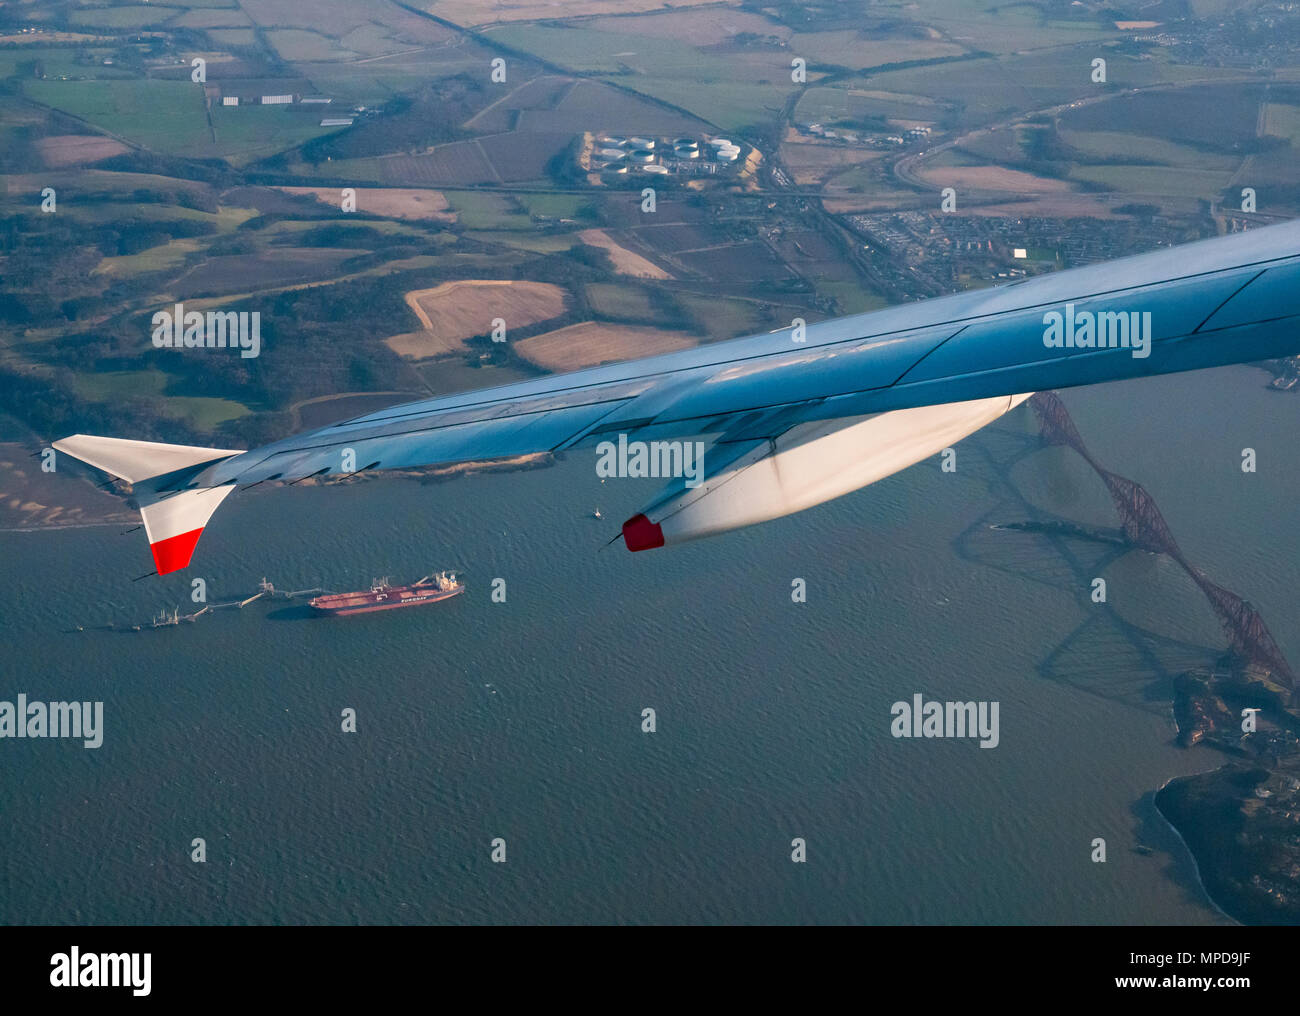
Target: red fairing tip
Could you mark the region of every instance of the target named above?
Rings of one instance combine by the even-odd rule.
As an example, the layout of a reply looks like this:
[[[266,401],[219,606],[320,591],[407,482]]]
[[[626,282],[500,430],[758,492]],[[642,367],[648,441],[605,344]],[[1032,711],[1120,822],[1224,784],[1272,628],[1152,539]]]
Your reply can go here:
[[[167,574],[187,567],[203,530],[201,528],[162,540],[150,545],[159,575]]]
[[[650,522],[644,514],[637,514],[622,525],[622,534],[628,549],[633,552],[662,547],[665,543],[661,526],[655,523]]]

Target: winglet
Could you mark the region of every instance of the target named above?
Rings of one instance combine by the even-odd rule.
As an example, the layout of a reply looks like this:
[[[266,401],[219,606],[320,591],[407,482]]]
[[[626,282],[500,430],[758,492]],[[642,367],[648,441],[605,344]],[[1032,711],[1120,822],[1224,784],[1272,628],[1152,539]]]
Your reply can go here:
[[[187,567],[206,523],[219,505],[234,488],[234,483],[218,487],[184,490],[142,508],[144,524],[159,576]]]
[[[241,454],[241,450],[179,445],[77,434],[52,443],[55,449],[133,484]],[[218,506],[234,488],[234,483],[221,486],[191,488],[161,495],[154,491],[136,493],[142,502],[141,513],[159,576],[187,567],[204,527]]]

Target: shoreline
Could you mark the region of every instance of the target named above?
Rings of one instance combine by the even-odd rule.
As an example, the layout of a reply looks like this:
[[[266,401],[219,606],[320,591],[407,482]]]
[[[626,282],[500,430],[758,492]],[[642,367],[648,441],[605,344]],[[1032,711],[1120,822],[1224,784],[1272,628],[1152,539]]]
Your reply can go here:
[[[1159,797],[1164,790],[1176,781],[1217,772],[1225,766],[1221,766],[1189,775],[1171,776],[1151,793],[1152,805],[1156,813],[1172,832],[1191,861],[1197,887],[1213,909],[1237,926],[1247,926],[1244,922],[1227,911],[1210,892],[1201,871],[1200,861],[1182,833],[1160,806]]]

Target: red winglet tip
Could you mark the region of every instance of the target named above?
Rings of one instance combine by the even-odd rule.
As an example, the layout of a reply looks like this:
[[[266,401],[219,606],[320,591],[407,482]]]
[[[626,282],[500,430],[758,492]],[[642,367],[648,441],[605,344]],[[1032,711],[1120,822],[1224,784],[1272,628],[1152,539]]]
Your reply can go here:
[[[167,574],[187,567],[203,530],[199,528],[189,532],[180,534],[151,544],[151,549],[159,575]]]
[[[665,542],[661,526],[655,523],[650,522],[644,514],[637,514],[622,525],[622,534],[628,550],[634,552],[662,547]]]

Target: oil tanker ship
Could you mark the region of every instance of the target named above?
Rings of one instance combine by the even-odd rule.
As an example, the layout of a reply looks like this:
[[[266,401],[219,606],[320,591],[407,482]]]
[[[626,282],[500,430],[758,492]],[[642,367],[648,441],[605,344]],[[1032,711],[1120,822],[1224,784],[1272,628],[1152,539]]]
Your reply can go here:
[[[435,573],[409,585],[392,587],[386,579],[375,580],[369,590],[323,595],[309,601],[310,608],[323,615],[342,616],[433,603],[458,595],[464,591],[465,586],[457,580],[455,574],[443,571]]]

